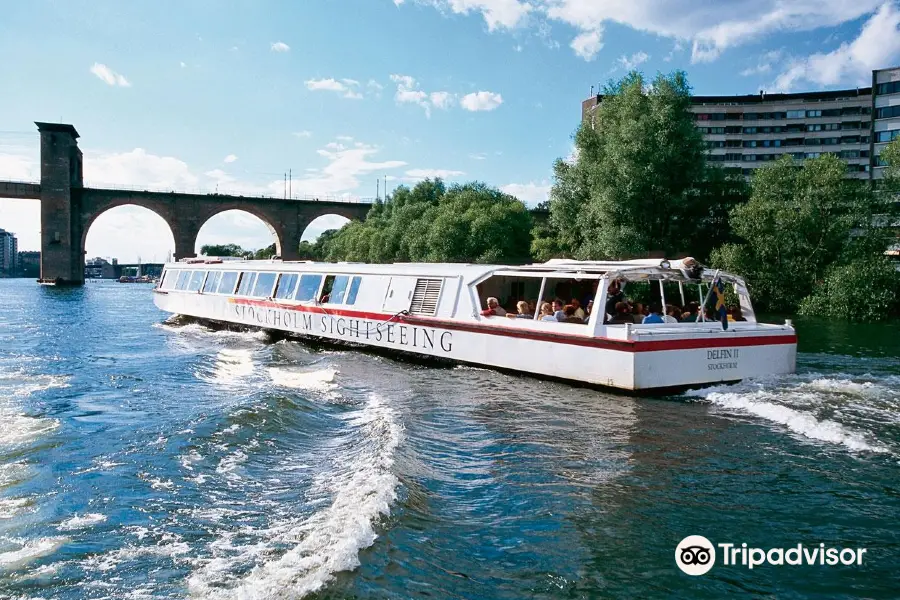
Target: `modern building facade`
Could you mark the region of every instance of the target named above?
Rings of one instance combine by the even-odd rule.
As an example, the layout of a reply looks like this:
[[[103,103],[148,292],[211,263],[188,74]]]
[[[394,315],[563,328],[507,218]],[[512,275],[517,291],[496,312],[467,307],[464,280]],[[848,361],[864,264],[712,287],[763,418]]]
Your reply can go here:
[[[872,71],[872,87],[831,91],[730,96],[693,96],[691,109],[708,148],[708,160],[749,176],[757,168],[786,154],[800,161],[827,153],[836,154],[848,164],[848,176],[861,179],[877,179],[882,176],[883,164],[879,157],[882,149],[890,141],[900,136],[900,67]],[[604,97],[597,95],[582,102],[582,119],[589,119]]]
[[[18,253],[17,238],[13,233],[0,229],[0,277],[15,277],[18,272]]]

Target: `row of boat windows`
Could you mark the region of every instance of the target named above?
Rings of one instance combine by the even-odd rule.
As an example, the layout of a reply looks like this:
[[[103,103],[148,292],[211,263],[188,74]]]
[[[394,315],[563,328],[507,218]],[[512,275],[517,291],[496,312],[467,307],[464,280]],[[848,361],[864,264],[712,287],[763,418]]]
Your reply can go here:
[[[361,276],[258,272],[183,270],[174,270],[165,272],[160,288],[164,290],[172,290],[264,298],[272,298],[301,301],[319,301],[324,303],[343,304],[351,305],[355,303],[361,284]]]

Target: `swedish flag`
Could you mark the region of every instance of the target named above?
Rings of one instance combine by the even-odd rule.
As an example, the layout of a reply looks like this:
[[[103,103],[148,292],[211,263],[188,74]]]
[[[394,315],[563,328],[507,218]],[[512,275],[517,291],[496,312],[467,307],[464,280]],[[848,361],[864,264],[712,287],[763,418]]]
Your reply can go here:
[[[725,298],[725,293],[726,287],[724,282],[718,277],[713,284],[713,290],[716,296],[716,303],[715,308],[718,314],[724,330],[727,330],[728,326],[727,310]]]

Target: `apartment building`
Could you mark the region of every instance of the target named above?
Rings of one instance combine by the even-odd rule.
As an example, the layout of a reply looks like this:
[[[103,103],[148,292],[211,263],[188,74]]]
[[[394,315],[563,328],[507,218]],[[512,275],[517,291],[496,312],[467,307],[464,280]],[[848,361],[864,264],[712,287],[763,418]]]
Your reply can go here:
[[[760,94],[737,96],[693,96],[691,109],[695,116],[695,122],[708,147],[708,160],[749,176],[757,168],[786,154],[799,161],[829,153],[838,155],[848,165],[848,176],[861,179],[881,178],[883,170],[880,152],[887,143],[900,135],[900,67],[872,71],[872,87],[839,90],[782,94]],[[587,119],[602,101],[601,94],[582,102],[582,118]]]
[[[17,275],[18,269],[18,253],[17,238],[13,233],[0,229],[0,277],[13,277]]]

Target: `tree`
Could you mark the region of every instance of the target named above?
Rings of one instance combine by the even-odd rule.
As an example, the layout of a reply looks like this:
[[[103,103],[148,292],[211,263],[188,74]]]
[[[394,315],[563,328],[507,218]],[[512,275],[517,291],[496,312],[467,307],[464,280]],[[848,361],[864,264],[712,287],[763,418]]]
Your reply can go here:
[[[523,203],[505,193],[477,182],[446,187],[440,179],[422,181],[411,189],[401,185],[381,206],[373,207],[365,222],[351,222],[322,244],[327,260],[344,260],[377,263],[402,262],[471,262],[486,263],[499,262],[520,263],[529,260],[532,218]]]
[[[261,260],[270,259],[276,254],[276,245],[274,242],[273,244],[255,251],[253,254],[253,259],[257,260]]]
[[[205,245],[201,247],[201,254],[208,256],[231,257],[242,257],[248,252],[236,244],[225,244],[223,245]]]
[[[864,182],[846,179],[846,165],[833,154],[826,155],[808,160],[799,168],[788,156],[757,170],[752,178],[750,200],[732,210],[730,221],[734,233],[740,241],[719,246],[712,254],[713,265],[745,276],[753,289],[756,303],[766,310],[791,311],[821,282],[832,265],[852,258],[871,255],[875,233],[871,231],[879,203]]]
[[[603,100],[591,118],[584,120],[575,135],[576,159],[570,163],[559,159],[554,166],[555,181],[551,193],[551,224],[557,235],[557,243],[560,253],[582,259],[616,258],[662,250],[668,256],[684,250],[685,240],[700,240],[706,235],[712,218],[710,206],[716,195],[700,191],[708,176],[705,167],[705,144],[693,121],[689,86],[684,73],[677,71],[669,75],[658,75],[649,86],[640,73],[632,72],[619,81],[610,83],[605,87]]]
[[[802,300],[799,309],[800,314],[811,316],[858,322],[879,322],[900,314],[900,274],[891,262],[884,257],[875,255],[864,259],[858,259],[846,264],[832,266],[828,271],[821,285],[817,286],[811,295]]]

